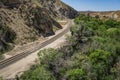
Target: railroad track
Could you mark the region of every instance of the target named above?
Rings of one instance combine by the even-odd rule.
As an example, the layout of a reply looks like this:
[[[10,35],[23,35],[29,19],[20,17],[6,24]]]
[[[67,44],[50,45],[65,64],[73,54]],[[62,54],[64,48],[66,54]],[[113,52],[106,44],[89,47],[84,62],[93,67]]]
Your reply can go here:
[[[17,54],[9,58],[2,61],[0,61],[0,69],[2,69],[12,64],[25,57],[38,50],[39,50],[44,47],[58,39],[58,38],[62,36],[69,31],[70,26],[72,25],[72,21],[70,20],[67,25],[67,28],[63,31],[51,38],[47,40],[39,45],[35,46],[37,47],[31,48],[29,49],[24,52]]]

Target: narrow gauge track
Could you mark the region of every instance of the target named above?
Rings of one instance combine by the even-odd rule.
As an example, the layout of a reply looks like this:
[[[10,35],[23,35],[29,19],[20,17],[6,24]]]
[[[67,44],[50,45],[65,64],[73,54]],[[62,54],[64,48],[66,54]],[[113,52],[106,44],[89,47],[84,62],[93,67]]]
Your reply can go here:
[[[2,69],[12,64],[25,57],[38,50],[39,50],[44,47],[53,42],[62,36],[69,31],[69,29],[72,24],[72,20],[70,20],[67,25],[67,28],[58,34],[44,42],[39,45],[38,45],[35,47],[31,49],[31,48],[27,50],[26,51],[15,55],[7,59],[0,61],[0,69]]]

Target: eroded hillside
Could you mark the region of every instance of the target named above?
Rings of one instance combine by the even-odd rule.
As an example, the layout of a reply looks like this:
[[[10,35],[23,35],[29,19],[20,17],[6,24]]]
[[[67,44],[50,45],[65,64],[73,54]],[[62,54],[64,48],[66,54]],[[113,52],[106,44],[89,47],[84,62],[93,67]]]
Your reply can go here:
[[[65,18],[63,17],[71,18],[75,18],[78,13],[78,12],[71,7],[67,5],[60,0],[39,0],[39,1],[42,5],[43,7],[47,9],[49,13],[53,15],[54,17]]]
[[[42,36],[45,37],[50,36],[55,34],[54,29],[53,31],[54,27],[57,27],[58,29],[62,29],[62,26],[54,19],[74,18],[77,13],[77,11],[76,11],[70,7],[66,5],[60,1],[54,0],[48,0],[50,1],[44,0],[9,0],[1,0],[0,3],[0,52],[4,53],[2,52],[5,50],[6,50],[8,45],[12,46],[24,44],[34,41],[38,39]],[[61,6],[59,8],[59,2]],[[52,7],[53,6],[55,7]]]

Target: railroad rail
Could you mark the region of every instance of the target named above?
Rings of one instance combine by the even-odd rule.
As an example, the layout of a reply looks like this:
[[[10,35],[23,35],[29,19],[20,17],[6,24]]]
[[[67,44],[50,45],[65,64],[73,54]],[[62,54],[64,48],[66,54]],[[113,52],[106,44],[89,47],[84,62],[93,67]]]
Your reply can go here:
[[[38,50],[39,50],[44,47],[53,42],[62,36],[69,31],[69,29],[72,24],[72,20],[70,20],[67,24],[67,28],[63,30],[63,31],[51,38],[47,40],[39,45],[35,46],[37,47],[31,48],[21,53],[15,55],[11,57],[4,60],[0,61],[0,69],[2,69],[16,62],[25,57],[26,57],[32,53],[37,51]]]

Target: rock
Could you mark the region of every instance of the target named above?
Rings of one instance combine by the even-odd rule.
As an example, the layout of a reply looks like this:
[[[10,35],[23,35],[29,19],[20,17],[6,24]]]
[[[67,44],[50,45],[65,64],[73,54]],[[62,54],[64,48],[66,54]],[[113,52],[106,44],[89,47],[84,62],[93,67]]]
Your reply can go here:
[[[53,16],[53,17],[66,18],[64,17],[70,18],[71,18],[71,19],[76,17],[78,14],[78,12],[76,10],[62,2],[63,1],[57,0],[39,0],[40,4],[42,4],[42,6],[46,8],[48,10],[49,14],[52,14]]]

